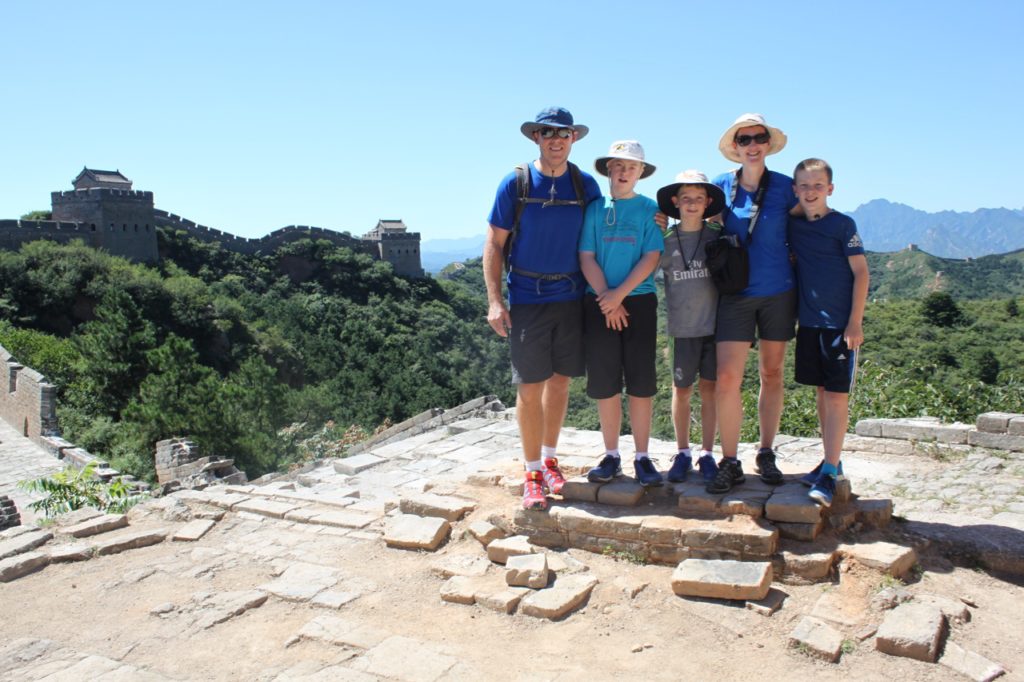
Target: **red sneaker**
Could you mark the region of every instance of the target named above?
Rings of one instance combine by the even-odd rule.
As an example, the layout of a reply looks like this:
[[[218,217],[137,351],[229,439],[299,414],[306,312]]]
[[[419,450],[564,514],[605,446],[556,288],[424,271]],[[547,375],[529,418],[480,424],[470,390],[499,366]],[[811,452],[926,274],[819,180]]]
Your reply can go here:
[[[552,457],[544,460],[544,469],[542,473],[544,483],[550,493],[555,494],[560,494],[565,483],[564,477],[560,469],[556,458]]]
[[[523,489],[523,508],[528,510],[531,509],[542,510],[546,509],[547,504],[543,489],[544,480],[541,472],[535,471],[527,471]]]

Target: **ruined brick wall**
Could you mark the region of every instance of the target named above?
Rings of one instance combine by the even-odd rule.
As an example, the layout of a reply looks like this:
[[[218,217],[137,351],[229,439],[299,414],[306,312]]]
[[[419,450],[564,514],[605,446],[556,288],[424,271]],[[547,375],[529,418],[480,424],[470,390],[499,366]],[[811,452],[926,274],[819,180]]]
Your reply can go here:
[[[22,434],[39,443],[43,437],[57,432],[57,426],[55,407],[55,387],[47,382],[40,373],[17,362],[6,349],[0,346],[0,417]]]

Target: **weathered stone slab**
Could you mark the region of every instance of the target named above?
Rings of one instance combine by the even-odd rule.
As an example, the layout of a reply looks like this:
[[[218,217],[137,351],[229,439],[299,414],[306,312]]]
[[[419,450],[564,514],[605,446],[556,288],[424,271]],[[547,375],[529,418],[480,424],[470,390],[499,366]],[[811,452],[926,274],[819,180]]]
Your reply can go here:
[[[489,590],[478,591],[475,596],[476,604],[499,613],[509,614],[513,613],[518,606],[524,596],[531,593],[530,588],[518,587],[507,587],[506,589],[495,591],[487,591]]]
[[[790,523],[817,524],[821,518],[821,507],[808,497],[806,488],[792,484],[781,486],[765,503],[765,517],[773,521]]]
[[[863,419],[858,421],[855,427],[855,431],[856,435],[861,436],[878,438],[882,436],[882,424],[885,419]]]
[[[334,467],[337,473],[348,475],[354,475],[380,464],[386,460],[369,453],[356,455],[339,460],[334,463]]]
[[[1007,432],[1012,435],[1024,436],[1024,414],[1010,419],[1008,426]]]
[[[636,506],[643,499],[645,490],[638,482],[631,478],[622,477],[600,486],[597,495],[597,503],[619,506]]]
[[[956,444],[968,443],[968,433],[977,433],[971,425],[958,423],[950,424],[941,424],[938,420],[916,418],[912,419],[885,419],[881,425],[881,436],[887,438]]]
[[[598,494],[601,484],[588,481],[584,475],[567,479],[565,484],[561,492],[563,499],[567,500],[585,502],[596,502]]]
[[[310,600],[317,594],[335,586],[339,581],[341,576],[337,571],[329,567],[306,563],[297,562],[288,566],[280,576],[271,582],[261,585],[258,589],[276,596],[287,601],[297,601],[301,602]]]
[[[727,560],[686,559],[679,564],[672,575],[672,589],[676,595],[741,600],[760,600],[767,596],[773,577],[771,562],[746,562]]]
[[[812,542],[818,537],[825,524],[824,519],[821,519],[814,523],[800,523],[774,522],[780,537],[805,542]]]
[[[211,520],[206,520],[198,519],[188,523],[176,531],[172,537],[173,541],[187,541],[185,542],[197,541],[203,537],[216,523]]]
[[[324,642],[333,645],[355,647],[362,649],[368,649],[375,646],[386,639],[387,632],[334,615],[321,615],[306,623],[296,636],[300,638],[311,639]]]
[[[128,520],[125,514],[105,514],[58,530],[59,533],[78,538],[88,537],[128,526]]]
[[[549,571],[545,554],[534,554],[514,556],[509,557],[506,563],[506,571],[505,576],[506,584],[510,586],[527,587],[535,589],[547,587],[549,576]]]
[[[876,569],[898,578],[904,576],[913,567],[917,560],[917,555],[913,548],[900,546],[892,543],[879,541],[877,542],[840,545],[839,550],[843,555],[853,558],[859,563],[865,566]]]
[[[505,537],[505,533],[500,529],[487,521],[481,520],[477,520],[470,524],[468,528],[470,534],[480,542],[485,548],[493,541]]]
[[[421,516],[442,518],[450,522],[458,521],[475,508],[475,502],[455,497],[426,493],[419,495],[402,498],[399,509],[403,513]]]
[[[308,522],[312,524],[343,528],[362,529],[376,521],[379,517],[372,514],[351,510],[344,510],[340,509],[338,510],[318,513],[311,517]]]
[[[457,664],[458,660],[435,647],[415,639],[394,635],[351,662],[351,668],[373,674],[385,679],[394,679],[412,682],[433,682],[443,676]]]
[[[884,653],[929,662],[935,662],[942,639],[945,633],[945,620],[941,611],[936,607],[930,605],[908,602],[897,607],[887,614],[876,635],[876,649]]]
[[[740,486],[728,492],[719,496],[718,509],[723,514],[742,514],[757,518],[764,515],[765,505],[772,495],[769,491],[752,490],[745,486]]]
[[[1024,435],[989,433],[978,431],[971,431],[968,435],[968,444],[975,447],[980,447],[1018,452],[1024,451]]]
[[[673,516],[660,515],[642,518],[638,534],[639,539],[648,543],[662,545],[678,545],[682,539],[683,532],[693,528],[693,521]]]
[[[809,616],[804,616],[790,635],[790,646],[802,648],[809,654],[832,663],[836,662],[840,657],[843,639],[842,635],[820,620]]]
[[[231,508],[236,512],[247,512],[278,519],[283,519],[287,513],[297,508],[296,504],[263,499],[252,498],[246,501],[238,503]]]
[[[442,557],[432,565],[431,570],[433,574],[443,578],[448,578],[453,576],[476,577],[481,577],[486,574],[489,569],[493,564],[485,557],[477,554],[455,554]]]
[[[820,595],[812,608],[810,615],[821,620],[848,627],[853,627],[861,624],[865,617],[868,604],[867,599],[851,598],[841,587],[825,591]]]
[[[0,561],[0,582],[10,582],[42,568],[49,564],[50,558],[46,552],[29,551],[15,555]]]
[[[978,431],[990,433],[1007,433],[1010,420],[1022,416],[1015,413],[993,411],[984,413],[979,415],[976,420],[976,427]]]
[[[447,538],[450,530],[450,524],[446,520],[434,517],[422,517],[404,514],[389,518],[384,535],[385,543],[390,547],[409,549],[422,549],[433,551]]]
[[[781,608],[785,600],[789,595],[782,591],[775,588],[770,588],[767,595],[763,599],[757,600],[748,600],[746,603],[746,608],[764,616],[770,616]]]
[[[229,510],[233,509],[235,505],[243,503],[251,498],[247,495],[225,492],[217,493],[215,492],[203,491],[206,492],[205,503]]]
[[[0,541],[0,560],[30,551],[44,544],[53,538],[53,534],[48,531],[40,530],[36,529],[27,531],[5,540]]]
[[[857,514],[857,521],[868,527],[880,528],[886,528],[889,524],[891,520],[893,507],[891,499],[861,499],[854,500],[853,505]]]
[[[553,586],[533,592],[525,596],[520,605],[520,610],[524,615],[555,620],[565,616],[585,602],[598,582],[596,577],[587,575],[577,574],[576,575],[560,576]]]
[[[1000,665],[987,659],[976,653],[964,649],[952,641],[947,641],[939,663],[959,673],[976,682],[989,682],[1005,674],[1005,669]]]
[[[707,493],[703,485],[691,480],[685,483],[675,484],[674,490],[678,496],[678,508],[686,513],[709,514],[717,512],[722,495]]]
[[[331,609],[338,609],[362,596],[360,592],[350,591],[339,591],[326,590],[317,594],[308,601],[313,606]]]
[[[199,629],[207,629],[240,615],[249,610],[260,607],[266,602],[268,595],[258,590],[248,590],[219,593],[204,596],[197,605],[197,616],[194,624]]]
[[[936,607],[941,611],[946,618],[948,622],[961,623],[965,623],[971,620],[971,614],[968,608],[962,601],[951,599],[936,595],[926,594],[918,594],[913,596],[913,602],[920,604],[924,604]]]
[[[50,563],[67,563],[87,560],[91,558],[93,554],[93,548],[87,544],[83,543],[72,543],[56,545],[47,548],[50,558]]]
[[[489,560],[495,563],[501,564],[505,564],[509,557],[536,553],[536,549],[530,542],[526,536],[518,535],[496,540],[491,542],[487,548],[487,555]]]
[[[454,575],[447,579],[440,587],[440,596],[443,601],[467,605],[471,605],[475,603],[476,599],[476,594],[479,584],[475,579],[465,576]]]
[[[556,507],[551,510],[551,517],[557,521],[557,526],[560,530],[625,540],[637,540],[644,517],[636,515],[624,515],[617,509],[610,509],[598,506]]]
[[[157,529],[120,533],[96,542],[93,546],[95,555],[99,556],[108,555],[161,543],[166,539],[167,533],[166,529]]]
[[[762,558],[766,560],[776,551],[779,535],[775,527],[763,520],[744,515],[737,515],[727,519],[688,519],[690,526],[682,531],[682,544],[695,550],[729,553],[746,558]]]
[[[92,519],[103,516],[105,514],[92,506],[86,506],[61,515],[56,520],[57,527],[64,527],[73,526]]]
[[[795,543],[787,541],[773,560],[777,580],[792,584],[802,584],[815,583],[824,580],[831,574],[836,558],[835,546],[834,542],[809,545],[805,543]]]

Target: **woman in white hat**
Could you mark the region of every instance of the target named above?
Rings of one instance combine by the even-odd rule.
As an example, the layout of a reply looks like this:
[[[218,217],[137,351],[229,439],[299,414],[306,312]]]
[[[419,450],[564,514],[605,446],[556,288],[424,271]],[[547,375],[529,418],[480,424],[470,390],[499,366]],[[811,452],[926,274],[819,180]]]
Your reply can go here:
[[[742,418],[741,385],[748,352],[754,342],[758,341],[760,384],[758,409],[760,444],[756,459],[761,480],[770,484],[782,483],[782,475],[775,463],[773,444],[779,425],[783,403],[783,367],[786,345],[795,335],[796,300],[795,279],[786,242],[788,212],[797,204],[790,177],[767,169],[765,157],[783,150],[788,139],[780,129],[768,125],[761,114],[750,113],[740,116],[720,138],[719,149],[727,159],[742,164],[739,169],[719,175],[712,182],[723,190],[727,202],[723,214],[726,233],[736,236],[749,252],[750,272],[748,287],[738,294],[727,294],[720,298],[716,330],[717,368],[716,404],[723,455],[717,476],[706,486],[709,493],[725,492],[746,480],[737,454]]]

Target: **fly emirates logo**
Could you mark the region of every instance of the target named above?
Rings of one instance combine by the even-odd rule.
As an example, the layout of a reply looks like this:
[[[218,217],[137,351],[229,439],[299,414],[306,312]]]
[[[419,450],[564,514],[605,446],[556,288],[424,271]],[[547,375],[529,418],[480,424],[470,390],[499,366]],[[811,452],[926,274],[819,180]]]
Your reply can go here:
[[[701,279],[710,277],[710,273],[702,260],[693,260],[690,264],[689,270],[673,269],[671,272],[672,281],[679,281],[697,279]]]

